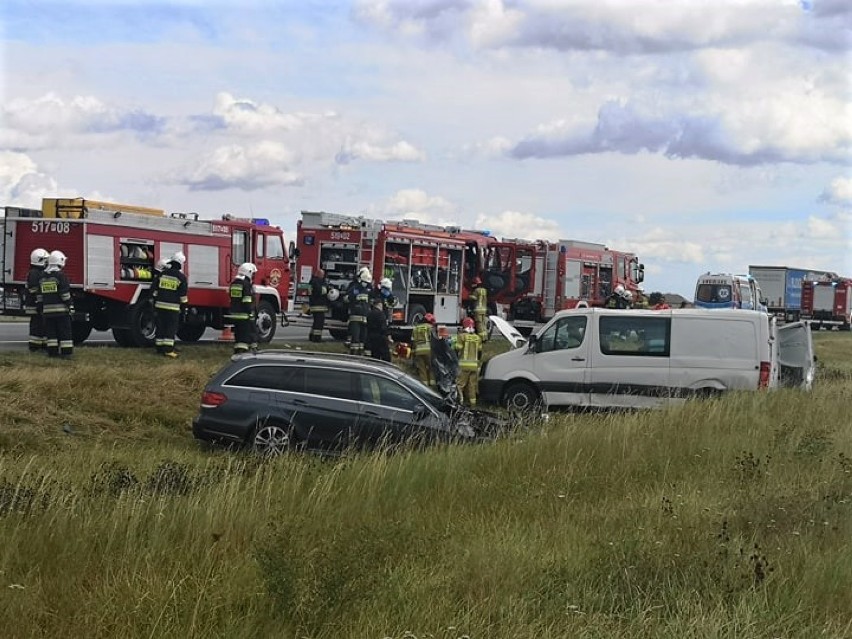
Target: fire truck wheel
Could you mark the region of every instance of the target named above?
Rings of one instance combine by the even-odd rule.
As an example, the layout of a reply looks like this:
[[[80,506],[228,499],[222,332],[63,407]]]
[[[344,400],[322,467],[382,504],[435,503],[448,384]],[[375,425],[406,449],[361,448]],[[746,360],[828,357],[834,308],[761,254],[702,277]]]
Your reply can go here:
[[[421,322],[422,322],[427,312],[426,308],[423,306],[418,304],[414,304],[409,308],[408,324],[412,326]]]
[[[132,338],[131,333],[129,329],[125,329],[113,328],[112,331],[114,340],[119,346],[126,347],[132,347],[136,345]]]
[[[153,346],[156,332],[156,319],[153,304],[146,300],[132,306],[129,311],[130,315],[130,335],[134,345],[141,347]]]
[[[276,331],[276,315],[275,310],[272,304],[265,300],[261,300],[257,307],[257,327],[258,341],[261,343],[269,343],[273,338]]]
[[[72,322],[72,338],[74,345],[79,345],[86,341],[90,335],[93,329],[92,325],[88,322]]]
[[[197,342],[203,335],[206,330],[206,326],[203,324],[182,324],[177,331],[177,337],[184,342]]]

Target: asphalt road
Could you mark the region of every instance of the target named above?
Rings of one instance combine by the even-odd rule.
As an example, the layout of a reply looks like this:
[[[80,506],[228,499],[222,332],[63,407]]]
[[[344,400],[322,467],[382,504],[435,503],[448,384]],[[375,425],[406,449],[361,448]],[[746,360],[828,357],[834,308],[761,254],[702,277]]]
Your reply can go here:
[[[28,323],[24,321],[5,321],[0,323],[0,351],[26,350],[28,337]],[[307,342],[310,328],[306,327],[282,327],[278,325],[273,342]],[[94,331],[84,345],[94,345],[103,346],[115,344],[111,331]],[[222,332],[211,329],[207,329],[201,340],[203,342],[215,342]]]

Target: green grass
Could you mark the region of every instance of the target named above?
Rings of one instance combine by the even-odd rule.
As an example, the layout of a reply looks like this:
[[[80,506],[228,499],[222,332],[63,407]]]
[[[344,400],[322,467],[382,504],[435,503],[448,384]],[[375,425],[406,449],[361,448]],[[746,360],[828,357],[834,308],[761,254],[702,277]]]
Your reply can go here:
[[[592,415],[560,414],[495,443],[331,460],[296,454],[272,461],[196,446],[188,429],[204,383],[229,355],[228,346],[187,346],[178,362],[157,358],[149,352],[101,348],[78,349],[76,361],[48,365],[45,359],[22,354],[0,355],[0,626],[4,637],[508,637],[731,637],[852,637],[852,418],[852,335],[821,333],[815,336],[821,366],[814,392],[744,393],[656,412]]]

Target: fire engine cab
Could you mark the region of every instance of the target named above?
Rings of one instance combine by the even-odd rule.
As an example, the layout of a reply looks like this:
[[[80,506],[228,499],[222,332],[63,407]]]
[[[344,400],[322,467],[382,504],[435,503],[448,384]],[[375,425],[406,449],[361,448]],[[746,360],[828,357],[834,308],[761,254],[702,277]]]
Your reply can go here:
[[[294,304],[296,311],[307,308],[309,291],[308,284],[316,268],[322,268],[331,286],[344,293],[361,266],[369,266],[376,286],[381,278],[390,278],[397,305],[392,314],[392,329],[408,330],[427,313],[432,313],[439,324],[458,325],[467,314],[467,307],[477,276],[487,283],[486,261],[499,253],[509,267],[503,275],[509,283],[516,261],[518,246],[500,242],[486,231],[466,230],[457,227],[422,224],[416,221],[383,221],[323,212],[302,211],[302,219],[297,222],[297,242],[295,254],[295,274],[297,281]],[[346,336],[347,304],[342,295],[338,300],[329,303],[330,313],[325,324],[334,338],[342,339]]]
[[[852,326],[852,279],[837,277],[827,277],[817,281],[804,280],[802,284],[801,305],[801,319],[809,321],[811,327],[815,329],[823,327],[829,328],[836,327],[840,330],[850,330]]]
[[[184,269],[188,284],[188,311],[176,334],[184,342],[198,341],[208,327],[222,330],[230,302],[227,288],[242,262],[254,262],[259,269],[254,278],[259,337],[264,343],[273,338],[283,300],[287,299],[290,274],[282,230],[265,220],[238,218],[226,214],[219,220],[201,220],[196,213],[166,213],[162,210],[88,200],[45,198],[42,210],[7,207],[1,223],[4,237],[0,259],[3,265],[0,313],[22,316],[24,292],[31,253],[35,248],[63,251],[67,257],[65,272],[71,284],[75,310],[72,326],[75,343],[85,342],[92,330],[111,330],[117,343],[124,346],[153,345],[155,323],[149,288],[155,262],[181,251],[188,257]]]
[[[601,307],[618,284],[634,293],[644,278],[644,266],[634,254],[610,249],[603,244],[571,240],[561,240],[557,242],[517,240],[506,240],[517,245],[519,281],[526,283],[525,287],[517,285],[515,290],[524,291],[510,302],[509,319],[516,328],[530,330],[535,324],[549,321],[557,311],[578,307]]]

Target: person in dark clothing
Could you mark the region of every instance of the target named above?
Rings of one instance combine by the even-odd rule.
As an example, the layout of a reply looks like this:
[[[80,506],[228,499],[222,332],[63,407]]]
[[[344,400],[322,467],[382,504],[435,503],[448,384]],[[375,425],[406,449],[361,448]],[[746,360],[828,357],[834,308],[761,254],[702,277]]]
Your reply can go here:
[[[28,343],[30,353],[45,350],[47,342],[43,317],[38,311],[39,283],[48,264],[49,252],[42,248],[38,248],[32,251],[30,258],[31,267],[28,273],[24,306],[25,313],[29,316],[29,334]]]
[[[182,268],[186,262],[186,257],[182,251],[178,251],[171,258],[166,269],[159,277],[157,289],[153,291],[156,324],[155,345],[158,353],[170,358],[177,358],[178,354],[174,349],[175,336],[183,313],[188,302],[188,290],[186,277],[182,272]]]
[[[310,281],[309,308],[309,312],[312,317],[312,327],[309,336],[309,340],[313,342],[322,342],[322,336],[324,328],[325,317],[329,310],[327,305],[329,288],[323,269],[316,269]]]
[[[630,301],[627,296],[628,291],[620,284],[615,287],[613,292],[609,295],[604,304],[605,308],[620,309],[626,309],[630,308]]]
[[[257,326],[255,313],[254,296],[252,279],[257,270],[256,264],[246,262],[242,264],[238,270],[237,276],[231,283],[229,288],[230,306],[229,312],[225,315],[225,319],[233,323],[234,327],[234,354],[238,354],[257,350]]]
[[[381,360],[389,362],[391,361],[389,332],[387,318],[383,300],[379,297],[373,299],[372,307],[368,313],[366,326],[367,332],[367,340],[366,345],[371,357]]]
[[[61,251],[55,250],[49,254],[47,266],[39,282],[39,291],[37,299],[38,311],[43,317],[46,336],[46,344],[48,356],[55,357],[69,358],[73,356],[73,339],[71,319],[74,313],[74,306],[70,291],[70,285],[66,275],[62,270],[66,263],[66,256]]]
[[[370,298],[372,293],[371,276],[368,267],[362,267],[359,271],[356,279],[349,285],[346,295],[349,308],[348,324],[350,343],[350,354],[357,355],[364,355],[365,346],[367,314],[369,310]]]
[[[380,282],[379,287],[374,294],[375,298],[381,300],[383,304],[383,308],[389,324],[391,323],[393,310],[396,306],[397,302],[397,298],[392,294],[392,282],[390,278],[385,277]]]

